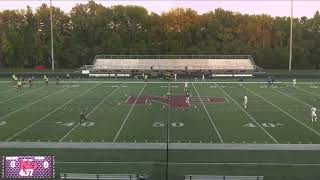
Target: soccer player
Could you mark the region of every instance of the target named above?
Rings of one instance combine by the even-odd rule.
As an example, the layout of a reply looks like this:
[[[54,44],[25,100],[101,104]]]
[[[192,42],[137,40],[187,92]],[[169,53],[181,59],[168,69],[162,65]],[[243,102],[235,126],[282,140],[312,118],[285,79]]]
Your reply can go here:
[[[188,105],[189,107],[190,105],[190,100],[189,102],[190,96],[190,95],[188,91],[186,91],[186,102]]]
[[[269,88],[272,84],[272,80],[270,76],[268,76],[267,83],[269,86]]]
[[[28,83],[29,81],[29,87],[33,86],[32,85],[32,80],[29,76]]]
[[[86,114],[84,110],[85,109],[81,109],[80,114],[80,123],[84,123],[82,122],[87,121]]]
[[[48,82],[49,80],[47,76],[45,79],[45,85],[48,86]]]
[[[188,82],[185,82],[184,89],[185,87],[185,92],[187,90],[188,86]]]
[[[317,118],[316,109],[317,108],[313,107],[311,109],[311,118],[312,122],[317,122]]]
[[[144,80],[146,83],[148,79],[148,75],[144,75]]]
[[[296,79],[293,79],[293,87],[295,87],[296,83]]]
[[[60,84],[59,83],[59,77],[57,75],[56,80],[56,85]]]
[[[17,83],[17,89],[21,90],[22,88],[22,81],[20,79]]]
[[[244,108],[247,109],[248,98],[245,94],[244,99]]]

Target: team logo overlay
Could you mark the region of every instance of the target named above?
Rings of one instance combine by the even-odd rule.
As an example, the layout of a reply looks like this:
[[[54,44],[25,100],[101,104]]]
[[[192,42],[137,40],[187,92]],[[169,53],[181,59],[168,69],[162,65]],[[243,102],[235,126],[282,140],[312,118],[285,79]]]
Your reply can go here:
[[[5,178],[54,178],[54,160],[53,156],[4,156],[3,159],[3,166],[2,177]]]

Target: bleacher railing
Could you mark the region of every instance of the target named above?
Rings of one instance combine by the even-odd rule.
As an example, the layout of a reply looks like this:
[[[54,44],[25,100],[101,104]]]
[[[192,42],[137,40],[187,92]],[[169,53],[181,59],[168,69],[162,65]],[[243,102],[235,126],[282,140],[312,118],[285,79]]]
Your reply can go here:
[[[95,59],[252,59],[251,55],[97,55],[96,54]]]

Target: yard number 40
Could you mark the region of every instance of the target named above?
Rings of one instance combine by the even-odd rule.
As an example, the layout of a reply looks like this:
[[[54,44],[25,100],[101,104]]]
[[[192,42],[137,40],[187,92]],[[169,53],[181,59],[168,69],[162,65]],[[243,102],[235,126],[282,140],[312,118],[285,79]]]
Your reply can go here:
[[[270,123],[262,123],[261,126],[268,128],[275,128],[275,127],[284,125],[285,124],[275,123],[276,124]],[[257,125],[253,123],[250,123],[246,124],[242,127],[248,127],[252,128],[257,127]]]

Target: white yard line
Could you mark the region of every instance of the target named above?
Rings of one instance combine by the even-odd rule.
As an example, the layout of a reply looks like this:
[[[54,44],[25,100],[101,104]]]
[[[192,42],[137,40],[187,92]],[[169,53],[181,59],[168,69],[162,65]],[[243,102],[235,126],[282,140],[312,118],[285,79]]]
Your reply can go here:
[[[6,82],[4,83],[0,83],[0,85],[7,86],[7,87],[11,87],[13,86],[7,85],[11,82]]]
[[[258,97],[259,97],[265,101],[266,102],[270,104],[285,114],[290,117],[297,122],[303,126],[308,129],[312,132],[320,136],[320,133],[315,130],[304,123],[297,119],[293,116],[291,115],[287,112],[282,109],[274,104],[270,101],[261,96],[247,88],[248,87],[242,86],[240,87],[242,87],[249,91],[253,94],[254,94]]]
[[[129,117],[135,105],[141,94],[145,88],[147,84],[146,82],[145,84],[141,90],[138,96],[137,98],[136,96],[136,98],[133,105],[132,105],[123,122],[115,137],[114,138],[113,142],[114,144],[117,139],[121,131]]]
[[[25,128],[15,134],[6,140],[9,141],[17,136],[30,128],[41,121],[55,112],[65,106],[70,103],[75,99],[79,97],[93,89],[99,85],[95,85],[94,87],[90,88],[84,92],[79,95],[76,96],[65,103],[59,107],[50,112],[41,118],[37,121],[31,124]]]
[[[24,95],[32,92],[43,88],[45,87],[40,87],[42,88],[37,88],[30,91],[26,92],[14,97],[8,98],[2,101],[0,101],[0,104],[4,102],[8,101],[12,99],[15,99],[16,98]]]
[[[87,115],[86,117],[89,117],[100,105],[104,103],[105,100],[109,98],[112,94],[118,90],[121,86],[120,85],[116,88],[109,94],[103,99],[102,99],[100,103],[95,106]],[[81,123],[77,123],[72,129],[59,140],[59,142],[61,142],[70,134],[75,130],[73,129],[76,129],[80,124]]]
[[[272,88],[274,89],[273,90],[279,93],[292,99],[302,103],[310,107],[314,107],[313,106],[307,103],[292,96],[288,95],[288,94],[281,91],[277,89]]]
[[[240,104],[236,101],[226,92],[217,84],[215,83],[218,88],[233,101],[247,116],[258,126],[276,143],[279,144],[279,142],[264,128],[255,120],[256,119],[252,117]]]
[[[314,96],[318,96],[319,98],[320,95],[318,94],[313,93],[306,90],[300,88],[294,87],[295,89],[305,92]]]
[[[17,88],[12,88],[7,90],[1,91],[0,90],[0,94],[8,92]]]
[[[128,103],[128,101],[131,97],[132,96],[128,96],[127,101],[126,99],[125,103]]]
[[[192,82],[192,85],[196,92],[198,97],[199,97],[200,100],[205,110],[207,115],[211,122],[211,123],[215,130],[222,144],[223,143],[224,143],[222,138],[217,128],[210,115],[204,103],[203,102],[203,101],[198,92],[196,88]]]
[[[1,117],[0,118],[1,119],[2,119],[16,112],[26,108],[40,101],[49,97],[58,93],[67,89],[68,88],[63,88],[65,89],[62,89],[46,96],[39,99],[25,106],[20,108],[5,115]]]

